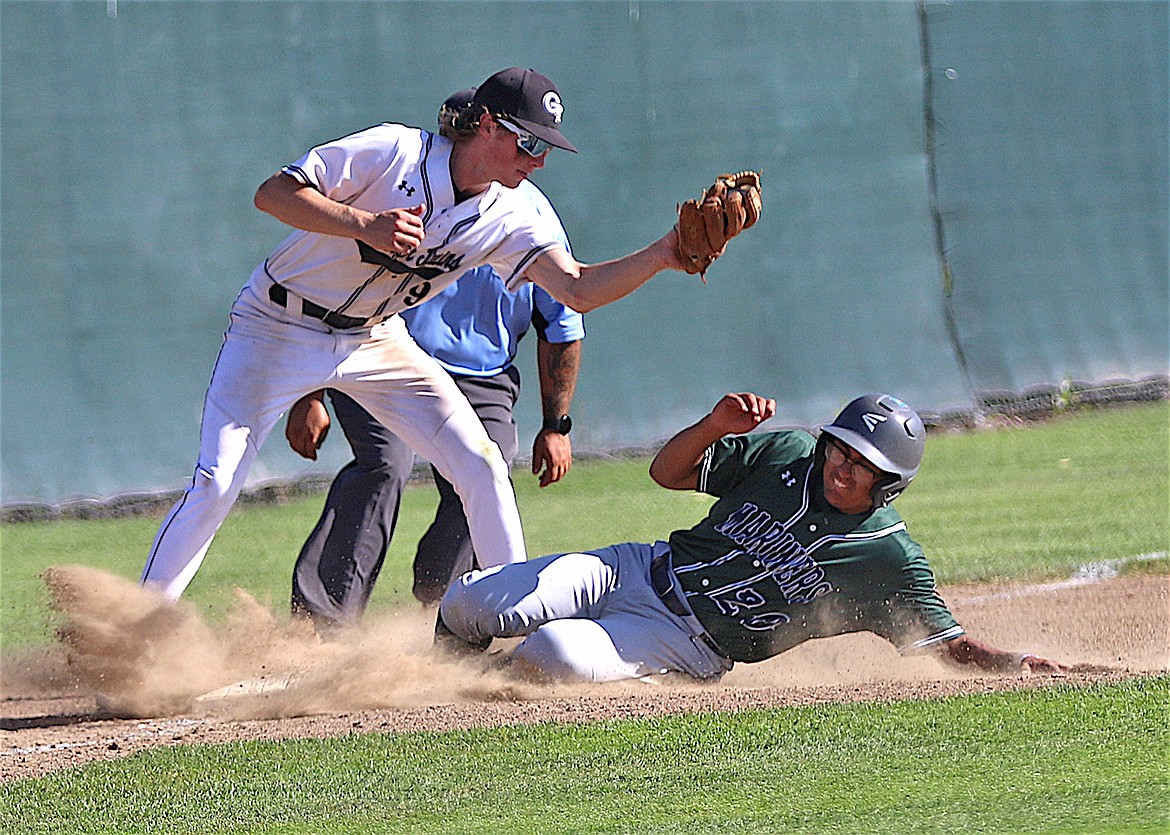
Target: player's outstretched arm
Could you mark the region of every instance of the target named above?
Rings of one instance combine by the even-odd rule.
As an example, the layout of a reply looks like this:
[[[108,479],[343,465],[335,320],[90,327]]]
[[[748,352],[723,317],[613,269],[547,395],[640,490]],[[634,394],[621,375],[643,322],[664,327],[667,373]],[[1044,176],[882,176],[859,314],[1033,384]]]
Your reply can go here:
[[[562,250],[547,253],[539,259],[536,272],[529,277],[559,300],[583,313],[627,295],[658,272],[669,268],[700,275],[705,283],[705,272],[723,253],[729,240],[755,224],[760,215],[762,204],[759,172],[742,171],[735,174],[720,175],[698,200],[689,200],[679,205],[678,221],[671,231],[646,248],[619,259],[591,265],[580,264]]]
[[[751,393],[728,393],[718,402],[709,414],[691,426],[680,431],[663,446],[651,464],[650,475],[655,482],[668,489],[693,489],[697,488],[699,465],[707,449],[720,438],[730,434],[740,434],[750,431],[776,414],[776,401]]]
[[[982,669],[999,672],[1038,673],[1061,675],[1069,671],[1067,665],[1030,653],[1017,653],[999,649],[965,635],[946,642],[942,655],[944,659],[959,665],[974,665]]]
[[[564,248],[553,248],[541,254],[529,268],[526,277],[564,304],[582,313],[586,313],[629,294],[663,270],[684,270],[678,250],[677,233],[673,230],[645,248],[620,258],[591,265],[578,262]]]

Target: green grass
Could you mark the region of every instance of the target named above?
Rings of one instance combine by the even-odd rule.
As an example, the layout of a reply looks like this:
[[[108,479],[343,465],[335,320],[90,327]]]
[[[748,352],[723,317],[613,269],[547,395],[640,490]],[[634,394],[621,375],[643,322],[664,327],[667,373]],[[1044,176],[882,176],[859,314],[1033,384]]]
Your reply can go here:
[[[343,739],[163,748],[0,787],[0,832],[558,833],[956,833],[1164,833],[1170,830],[1170,677],[1116,684],[880,705],[855,704],[609,722],[595,725],[517,727],[465,732],[351,736]],[[898,504],[944,582],[1013,578],[1066,577],[1084,563],[1167,551],[1170,404],[1157,404],[1074,414],[1032,427],[932,437],[921,476]],[[515,474],[530,552],[541,553],[657,538],[702,516],[710,500],[652,486],[643,460],[576,464],[565,484],[540,492],[523,471]],[[158,519],[13,524],[0,529],[3,648],[39,646],[50,641],[50,623],[38,574],[49,565],[78,562],[137,577]],[[230,604],[229,586],[241,585],[277,609],[285,606],[292,562],[321,505],[319,497],[276,506],[238,508],[228,520],[189,596],[213,618]],[[408,491],[395,544],[372,608],[409,605],[409,565],[414,541],[435,506],[432,491],[424,487]],[[1164,556],[1148,570],[1167,571]]]
[[[1082,564],[1167,551],[1170,546],[1170,483],[1170,406],[1158,404],[1067,414],[1040,425],[931,438],[919,478],[897,503],[915,538],[923,544],[939,578],[944,582],[1060,577]]]
[[[914,537],[922,543],[941,583],[1004,579],[1065,578],[1086,562],[1167,552],[1170,535],[1170,404],[1160,403],[1076,413],[1024,428],[931,435],[920,477],[897,503]],[[534,555],[599,547],[622,541],[651,541],[700,519],[712,500],[699,494],[666,491],[650,482],[647,459],[577,462],[563,483],[540,491],[527,471],[514,472],[529,552]],[[81,562],[126,577],[138,577],[160,519],[144,518],[11,524],[0,527],[0,636],[6,649],[50,643],[52,624],[39,574],[50,565]],[[233,603],[229,588],[240,586],[277,611],[287,608],[293,561],[321,509],[322,495],[278,505],[236,507],[222,528],[187,595],[213,622]],[[412,603],[410,570],[414,544],[433,515],[437,497],[431,485],[419,485],[406,491],[397,534],[371,604],[371,614]]]
[[[1170,734],[1165,720],[1170,678],[1117,684],[881,705],[849,704],[561,726],[547,725],[464,732],[350,736],[342,739],[169,748],[0,787],[0,829],[25,832],[480,833],[907,833],[1165,833],[1169,823]]]

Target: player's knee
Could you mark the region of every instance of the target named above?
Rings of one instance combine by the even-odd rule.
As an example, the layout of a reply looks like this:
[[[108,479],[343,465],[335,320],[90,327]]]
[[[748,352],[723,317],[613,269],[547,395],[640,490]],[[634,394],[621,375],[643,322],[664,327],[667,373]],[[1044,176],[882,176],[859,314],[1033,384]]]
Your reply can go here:
[[[196,468],[195,476],[189,491],[201,494],[204,500],[209,502],[231,505],[238,494],[238,489],[235,484],[234,473],[226,472],[222,467],[201,465]]]
[[[450,479],[458,491],[461,486],[481,484],[489,481],[501,484],[510,481],[510,471],[498,447],[485,434],[480,441],[472,444],[458,460],[454,477]]]
[[[553,680],[566,681],[589,681],[593,679],[593,671],[591,665],[583,665],[575,655],[571,643],[564,640],[555,621],[540,627],[530,634],[513,652],[513,662]]]
[[[480,450],[480,466],[484,475],[498,484],[510,483],[510,470],[497,446],[489,440]]]
[[[477,585],[477,581],[496,572],[500,567],[483,571],[474,571],[457,578],[443,595],[439,605],[440,616],[448,628],[457,635],[467,640],[477,641],[487,637],[495,637],[501,635],[500,616],[482,586]]]

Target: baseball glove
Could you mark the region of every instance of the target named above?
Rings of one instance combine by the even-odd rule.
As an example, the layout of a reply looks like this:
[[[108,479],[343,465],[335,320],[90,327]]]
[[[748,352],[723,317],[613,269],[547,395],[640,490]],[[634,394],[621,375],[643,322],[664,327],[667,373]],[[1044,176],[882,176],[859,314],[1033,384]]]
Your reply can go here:
[[[705,273],[716,258],[723,254],[727,241],[753,225],[759,217],[762,206],[759,172],[744,171],[739,173],[721,175],[704,193],[700,200],[689,200],[678,206],[678,221],[677,226],[679,250],[686,272],[692,274],[699,273],[705,284]]]

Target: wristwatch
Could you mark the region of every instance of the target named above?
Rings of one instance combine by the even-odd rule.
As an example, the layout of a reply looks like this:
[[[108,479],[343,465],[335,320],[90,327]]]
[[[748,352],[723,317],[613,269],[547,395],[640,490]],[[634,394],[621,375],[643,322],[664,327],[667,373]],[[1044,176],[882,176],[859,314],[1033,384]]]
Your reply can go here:
[[[565,435],[570,433],[572,426],[572,420],[568,413],[557,418],[546,418],[543,422],[542,429]]]

